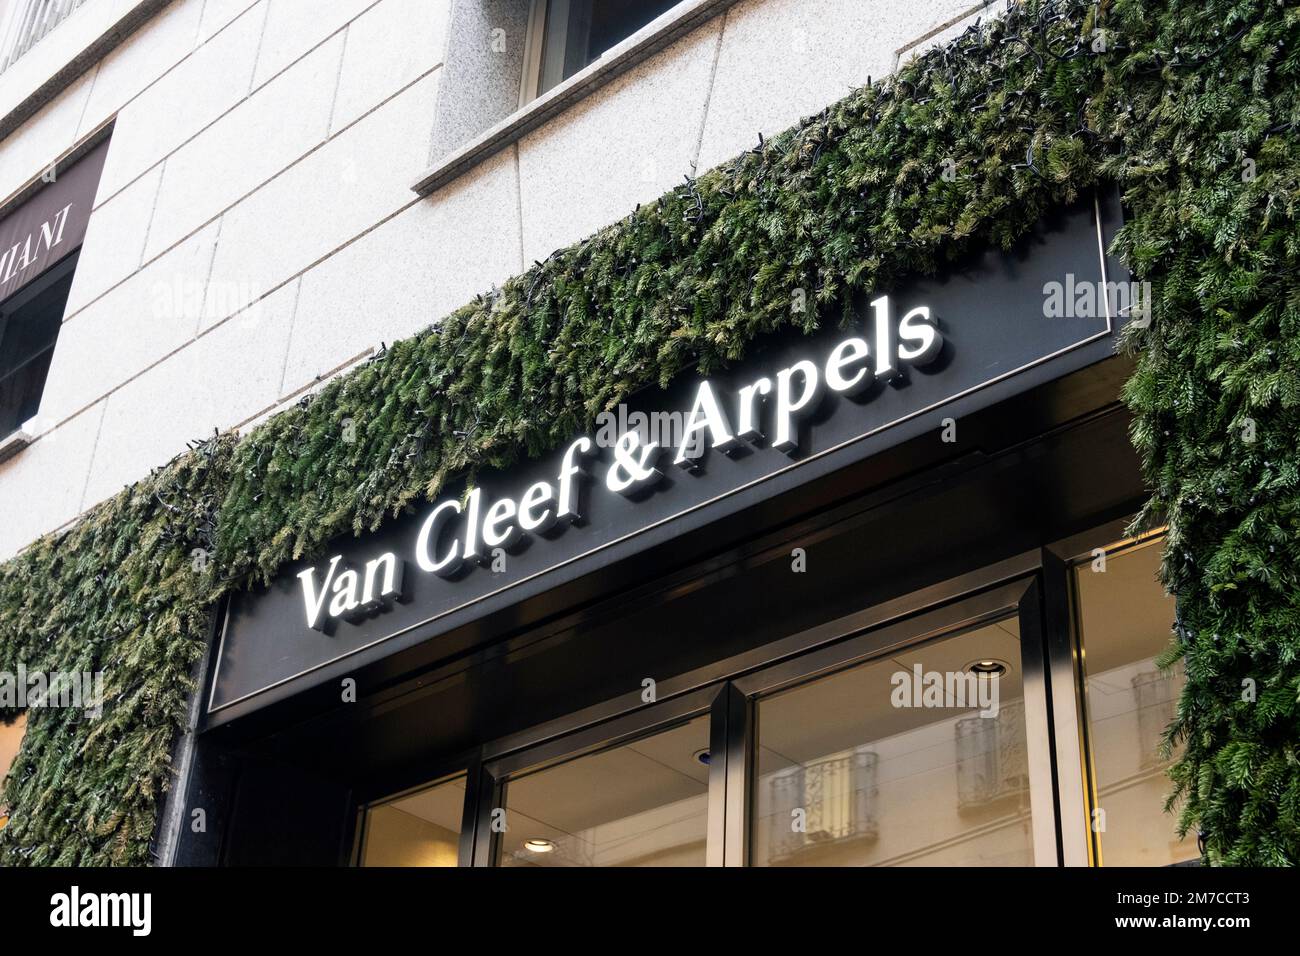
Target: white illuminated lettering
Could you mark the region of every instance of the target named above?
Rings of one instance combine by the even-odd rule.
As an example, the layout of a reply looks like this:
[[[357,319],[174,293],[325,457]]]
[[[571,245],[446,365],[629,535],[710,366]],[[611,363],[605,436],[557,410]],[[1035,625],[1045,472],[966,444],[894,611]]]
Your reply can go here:
[[[803,360],[777,373],[775,408],[775,426],[773,447],[783,451],[792,452],[797,448],[797,416],[811,409],[820,391],[819,374],[817,368],[811,361]],[[801,378],[801,387],[797,397],[792,394],[792,382],[796,375]]]
[[[434,552],[444,522],[452,516],[461,513],[461,504],[453,499],[440,504],[432,510],[422,525],[417,538],[415,552],[417,565],[423,571],[446,577],[455,574],[461,567],[463,560],[459,552],[460,541],[453,541],[447,553],[440,558],[435,556]]]
[[[336,568],[342,560],[342,555],[336,555],[331,560],[323,583],[318,593],[315,587],[315,568],[309,568],[300,572],[297,576],[302,583],[308,626],[319,631],[324,625],[321,615]]]
[[[673,464],[694,470],[708,449],[739,455],[743,441],[755,444],[757,468],[739,473],[741,481],[752,482],[779,469],[761,446],[793,454],[798,450],[800,425],[816,412],[826,391],[853,396],[882,379],[904,388],[903,367],[933,362],[944,350],[945,340],[929,305],[914,306],[895,323],[889,296],[872,298],[864,334],[843,337],[815,360],[801,359],[720,396],[715,381],[700,380],[685,418],[679,411],[627,412],[624,405],[600,427],[600,452],[590,436],[576,437],[563,451],[555,478],[531,482],[521,494],[489,499],[481,487],[471,488],[463,499],[450,498],[437,503],[421,522],[413,550],[419,571],[451,579],[470,562],[487,564],[528,534],[541,533],[582,521],[585,482],[593,478],[603,490],[639,500],[642,492],[663,483],[669,493],[680,494],[654,465],[671,440],[660,427],[662,421],[683,422]],[[366,560],[363,571],[353,570],[341,554],[331,558],[320,582],[314,567],[298,571],[307,625],[323,631],[331,618],[357,619],[403,598],[405,564],[391,551]],[[28,250],[16,245],[0,255],[0,273],[26,262]],[[45,246],[56,243],[68,213],[65,208],[41,234]],[[589,473],[587,457],[606,463],[599,478]],[[625,531],[602,511],[598,527]],[[662,441],[651,441],[651,425]]]
[[[329,612],[331,616],[336,617],[344,616],[355,610],[360,606],[359,588],[359,576],[355,570],[348,569],[340,573],[335,580],[333,586],[334,596],[330,603]]]
[[[761,377],[749,385],[742,387],[739,392],[738,438],[748,441],[755,442],[763,437],[758,422],[759,404],[757,399],[768,395],[771,391],[772,383],[768,377]]]
[[[469,492],[465,510],[466,515],[464,543],[462,550],[462,557],[467,561],[473,560],[482,563],[487,563],[491,556],[479,551],[479,541],[480,511],[482,493],[480,488],[476,487]]]
[[[928,306],[918,306],[905,314],[900,321],[899,328],[900,345],[898,351],[899,359],[918,365],[925,365],[932,361],[942,351],[943,339],[937,328],[937,322],[932,319]],[[900,343],[912,343],[906,346]]]
[[[697,447],[695,436],[702,431],[708,431],[711,448],[725,450],[736,444],[725,415],[718,403],[709,382],[705,380],[700,384],[688,419],[688,423],[681,438],[678,452],[673,464],[690,469],[697,467],[698,459],[703,456],[704,447]]]
[[[606,485],[609,490],[624,495],[630,495],[659,481],[664,476],[652,464],[662,450],[657,441],[642,445],[638,432],[632,430],[621,435],[614,449],[614,459],[607,472]]]
[[[534,513],[536,508],[551,501],[554,496],[554,490],[548,482],[542,481],[531,485],[521,499],[518,510],[518,522],[521,529],[526,532],[544,531],[554,524],[554,515],[550,508],[543,509],[540,515]]]
[[[846,368],[868,357],[869,351],[867,342],[859,337],[851,337],[838,344],[831,354],[827,362],[825,376],[827,386],[834,392],[853,394],[862,390],[871,384],[873,377],[871,370],[865,365],[850,376],[845,375]]]
[[[393,553],[388,552],[366,563],[365,569],[362,605],[366,610],[377,608],[389,599],[400,595],[402,590],[404,565]],[[375,589],[376,579],[381,568],[383,570],[382,585],[377,593]]]
[[[577,491],[574,479],[582,471],[578,461],[579,457],[590,453],[592,449],[592,440],[586,437],[582,437],[571,443],[564,453],[560,473],[558,477],[559,490],[556,520],[574,522],[579,521],[581,517],[578,510]]]
[[[482,537],[484,545],[488,548],[509,547],[520,537],[520,529],[512,524],[505,524],[515,518],[516,506],[514,501],[508,498],[503,498],[496,501],[488,510],[483,524]]]
[[[875,356],[874,376],[879,379],[887,380],[898,374],[896,362],[896,349],[894,341],[894,332],[890,318],[890,305],[888,296],[882,296],[869,303],[873,313],[873,341]]]

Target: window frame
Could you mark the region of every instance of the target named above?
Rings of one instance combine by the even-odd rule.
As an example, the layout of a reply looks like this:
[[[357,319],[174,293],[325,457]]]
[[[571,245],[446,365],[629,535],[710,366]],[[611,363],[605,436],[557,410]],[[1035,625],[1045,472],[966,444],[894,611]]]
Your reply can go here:
[[[471,792],[477,778],[471,767],[467,765],[377,799],[370,799],[358,803],[355,811],[351,852],[349,856],[350,866],[364,867],[365,854],[371,810],[426,790],[463,778],[465,782],[466,797],[462,806],[461,827],[458,836],[458,867],[468,866],[473,847],[473,808],[476,796]]]
[[[528,23],[522,60],[522,70],[518,108],[523,110],[533,101],[597,64],[604,57],[604,53],[575,70],[569,77],[560,76],[542,90],[542,72],[549,63],[548,53],[556,53],[561,60],[568,60],[573,36],[567,31],[560,37],[549,37],[547,27],[552,9],[561,4],[568,20],[573,0],[530,0]],[[649,26],[658,16],[618,41],[611,50]],[[682,5],[686,0],[675,0],[674,6],[664,11],[660,16],[674,12],[674,8]]]
[[[545,41],[545,29],[549,0],[531,0],[523,54],[519,97],[517,108],[522,110],[539,96],[540,77]]]
[[[599,724],[546,740],[526,749],[505,752],[483,763],[482,794],[490,799],[480,801],[476,830],[477,834],[473,866],[500,866],[501,835],[493,830],[494,810],[506,807],[507,789],[510,781],[647,738],[713,712],[714,702],[724,688],[713,685],[670,699],[649,704],[641,709]],[[713,825],[715,779],[719,770],[711,759],[709,770],[709,822],[706,855],[712,860],[716,835]],[[710,744],[712,750],[715,727],[711,725]]]
[[[603,55],[544,93],[531,98],[525,97],[531,79],[534,91],[540,76],[540,42],[535,32],[544,27],[544,17],[535,17],[530,7],[522,55],[521,76],[517,85],[512,76],[505,81],[507,98],[517,86],[520,96],[514,107],[482,131],[438,143],[429,164],[410,187],[418,196],[427,196],[443,188],[570,109],[589,96],[719,16],[740,0],[679,0],[676,6],[611,48]],[[453,32],[447,63],[463,53]],[[448,79],[456,73],[453,67],[440,88],[439,104],[445,101]],[[474,34],[473,43],[481,44],[481,35]],[[434,115],[436,129],[442,116]]]
[[[1027,743],[1035,758],[1031,770],[1036,861],[1047,866],[1061,863],[1059,833],[1063,794],[1055,784],[1046,672],[1042,551],[1033,550],[825,623],[716,663],[707,673],[660,681],[661,700],[647,704],[621,697],[554,720],[484,746],[474,759],[449,762],[399,794],[412,792],[463,771],[468,773],[460,866],[495,866],[499,842],[493,830],[493,812],[501,806],[510,779],[632,742],[708,713],[711,720],[706,866],[742,866],[747,864],[755,701],[761,696],[906,645],[912,646],[979,621],[1019,613],[1022,627],[1040,639],[1021,642],[1026,705]],[[357,832],[363,832],[365,808],[396,796],[391,790],[381,799],[358,805]]]
[[[3,338],[9,324],[3,318],[23,308],[61,282],[73,279],[81,250],[78,246],[44,271],[40,275],[0,304],[0,348],[3,348]],[[66,312],[67,300],[65,296],[59,326],[49,346],[29,357],[22,365],[25,366],[48,353],[52,359],[60,338],[62,325]],[[0,445],[6,444],[16,436],[26,435],[25,427],[36,415],[15,423],[13,428],[5,430],[0,425]],[[42,382],[40,392],[36,396],[37,417],[49,381],[48,370]],[[3,376],[15,374],[21,366]],[[4,460],[4,456],[0,454],[0,461]]]

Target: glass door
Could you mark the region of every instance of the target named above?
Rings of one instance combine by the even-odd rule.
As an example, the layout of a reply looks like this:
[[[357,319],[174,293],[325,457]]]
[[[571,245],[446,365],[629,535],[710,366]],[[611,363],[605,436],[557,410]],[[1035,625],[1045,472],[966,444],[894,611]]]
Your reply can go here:
[[[746,701],[747,798],[727,810],[744,815],[744,849],[728,861],[758,866],[1001,866],[1057,865],[1059,853],[1043,662],[1042,629],[1036,579],[1025,579],[809,653],[734,682]]]
[[[485,801],[480,805],[474,864],[513,867],[687,867],[707,865],[710,836],[710,703],[718,688],[707,687],[637,708],[625,715],[552,737],[543,732],[539,742],[483,762]]]

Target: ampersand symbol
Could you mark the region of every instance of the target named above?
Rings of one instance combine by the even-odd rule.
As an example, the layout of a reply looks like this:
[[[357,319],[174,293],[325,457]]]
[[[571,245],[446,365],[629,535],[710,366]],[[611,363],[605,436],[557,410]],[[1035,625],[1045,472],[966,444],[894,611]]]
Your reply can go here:
[[[662,477],[661,473],[650,464],[662,449],[657,441],[641,446],[640,437],[636,431],[630,430],[620,436],[614,448],[614,460],[607,473],[607,488],[626,496],[633,491],[635,486],[645,482],[652,483]]]

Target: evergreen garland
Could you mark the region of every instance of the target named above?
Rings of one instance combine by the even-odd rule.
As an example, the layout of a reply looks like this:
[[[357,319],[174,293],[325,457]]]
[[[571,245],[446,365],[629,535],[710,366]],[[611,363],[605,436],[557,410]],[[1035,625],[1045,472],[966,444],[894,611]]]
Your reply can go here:
[[[1176,642],[1161,663],[1183,660],[1188,678],[1167,742],[1187,747],[1174,767],[1170,805],[1181,804],[1183,829],[1199,828],[1208,861],[1225,864],[1282,865],[1300,862],[1300,499],[1297,447],[1300,436],[1300,242],[1297,214],[1300,201],[1300,9],[1272,0],[1152,5],[1128,1],[1112,10],[1122,37],[1142,37],[1111,70],[1098,120],[1122,149],[1104,163],[1104,173],[1122,183],[1132,215],[1115,242],[1118,253],[1155,289],[1151,324],[1128,335],[1140,358],[1124,395],[1134,414],[1133,436],[1153,494],[1138,524],[1169,523],[1162,575],[1180,608]]]
[[[1150,326],[1127,333],[1138,367],[1125,392],[1153,497],[1136,524],[1169,523],[1164,581],[1179,596],[1181,637],[1165,661],[1184,656],[1189,679],[1168,741],[1187,746],[1172,772],[1183,825],[1200,827],[1210,862],[1288,864],[1300,858],[1297,482],[1297,231],[1300,14],[1277,0],[1029,2],[902,67],[892,79],[864,87],[793,129],[692,180],[585,241],[557,252],[239,439],[214,439],[89,514],[72,532],[43,540],[0,569],[0,668],[110,661],[118,695],[98,724],[56,711],[35,713],[5,794],[16,815],[0,836],[0,862],[145,863],[157,800],[212,606],[225,590],[267,580],[292,559],[317,556],[333,537],[366,531],[437,493],[452,477],[548,451],[641,387],[736,361],[755,338],[791,324],[808,331],[843,318],[851,294],[927,273],[987,243],[1009,248],[1044,214],[1106,181],[1121,184],[1129,214],[1115,249],[1155,290]],[[218,530],[216,574],[189,567],[194,547],[206,548],[211,519]]]
[[[13,673],[20,661],[29,671],[103,673],[102,715],[91,718],[82,707],[29,707],[21,750],[8,774],[0,800],[13,814],[0,833],[0,865],[138,865],[150,862],[150,845],[164,791],[170,786],[173,743],[186,722],[194,667],[207,647],[214,580],[207,556],[212,552],[215,514],[228,479],[232,437],[213,438],[95,509],[70,531],[42,538],[20,556],[0,566],[0,669]],[[0,720],[17,716],[0,709]]]

